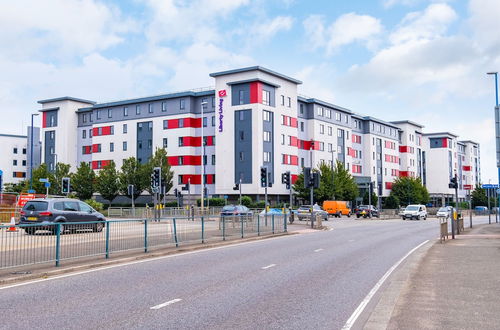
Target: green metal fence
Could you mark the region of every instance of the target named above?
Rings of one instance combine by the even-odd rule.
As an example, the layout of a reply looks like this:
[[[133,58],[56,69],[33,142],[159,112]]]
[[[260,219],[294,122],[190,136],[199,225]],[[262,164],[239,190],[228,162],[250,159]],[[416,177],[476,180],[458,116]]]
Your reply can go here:
[[[254,236],[278,234],[287,231],[286,215],[254,215],[252,216],[233,216],[223,217],[219,216],[163,218],[158,221],[144,219],[122,220],[108,220],[103,227],[101,222],[87,222],[36,224],[17,225],[13,227],[9,226],[0,226],[0,269],[45,263],[54,263],[56,267],[66,260],[88,257],[96,257],[109,258],[114,254],[126,251],[139,251],[147,253],[152,250],[162,248],[173,248],[193,244],[199,244],[236,239]]]

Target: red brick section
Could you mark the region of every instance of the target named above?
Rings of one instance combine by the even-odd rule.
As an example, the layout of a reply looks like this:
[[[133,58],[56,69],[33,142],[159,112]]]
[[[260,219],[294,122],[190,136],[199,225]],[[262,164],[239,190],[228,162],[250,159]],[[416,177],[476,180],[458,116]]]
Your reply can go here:
[[[291,174],[291,183],[294,184],[295,184],[296,180],[297,182],[298,176],[297,174],[296,174]]]
[[[84,146],[83,154],[91,154],[92,152],[92,146]]]
[[[190,184],[201,184],[201,175],[191,174],[185,174],[183,175],[182,176],[182,180],[181,184],[187,184],[189,180]],[[211,184],[215,183],[215,174],[208,174],[207,177],[207,184]]]
[[[167,123],[168,127],[167,129],[183,128],[201,128],[201,118],[197,118],[187,117],[186,118],[182,118],[174,119],[167,120],[168,124]],[[179,125],[179,121],[183,120],[183,125],[181,128]]]
[[[168,156],[167,159],[169,165],[174,166],[194,166],[201,165],[201,156],[191,155],[183,155],[181,156]],[[180,165],[179,157],[183,157],[183,163],[184,164]]]

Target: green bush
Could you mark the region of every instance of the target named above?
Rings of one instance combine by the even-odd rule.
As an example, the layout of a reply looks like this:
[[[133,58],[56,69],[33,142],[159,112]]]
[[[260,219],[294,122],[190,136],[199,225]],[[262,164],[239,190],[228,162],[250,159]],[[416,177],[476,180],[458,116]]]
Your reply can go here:
[[[207,199],[205,199],[205,206],[224,206],[225,204],[225,200],[222,198],[209,198],[207,203]],[[197,199],[196,204],[197,202],[197,206],[201,206],[201,199]]]
[[[242,196],[241,201],[242,205],[246,206],[247,207],[251,207],[251,206],[253,202],[251,198],[252,197],[246,196]]]
[[[84,201],[86,203],[96,210],[98,211],[102,211],[103,209],[103,204],[92,199],[88,199]]]
[[[265,201],[258,201],[260,202],[256,202],[252,204],[252,208],[264,208],[265,206]]]

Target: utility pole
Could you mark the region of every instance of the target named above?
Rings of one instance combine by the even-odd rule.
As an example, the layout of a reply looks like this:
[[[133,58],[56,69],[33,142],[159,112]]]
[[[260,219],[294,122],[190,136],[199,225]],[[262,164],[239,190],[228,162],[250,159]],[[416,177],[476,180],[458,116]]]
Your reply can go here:
[[[371,218],[371,208],[372,200],[371,202],[372,192],[372,184],[373,184],[370,180],[370,183],[368,185],[368,195],[369,216]]]
[[[240,177],[239,182],[239,205],[242,205],[242,180]]]
[[[471,195],[471,191],[470,188],[468,191],[469,195],[469,212],[470,228],[472,228],[472,204]]]
[[[459,212],[458,214],[459,208],[458,191],[458,181],[457,174],[456,171],[454,176],[455,180],[455,200],[457,212],[457,223],[456,227],[457,233],[458,235],[460,232],[460,226],[458,226],[458,222]]]
[[[487,188],[487,192],[488,204],[488,216],[489,224],[491,224],[491,214],[490,197],[490,188]]]

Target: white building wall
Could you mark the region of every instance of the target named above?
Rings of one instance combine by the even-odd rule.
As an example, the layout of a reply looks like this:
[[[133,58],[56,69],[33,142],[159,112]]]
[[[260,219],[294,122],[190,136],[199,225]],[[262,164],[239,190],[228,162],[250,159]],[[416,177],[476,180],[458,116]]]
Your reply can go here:
[[[26,179],[27,175],[27,136],[0,134],[0,144],[2,148],[2,155],[0,158],[0,169],[3,173],[2,176],[3,184],[8,183],[18,183]]]

